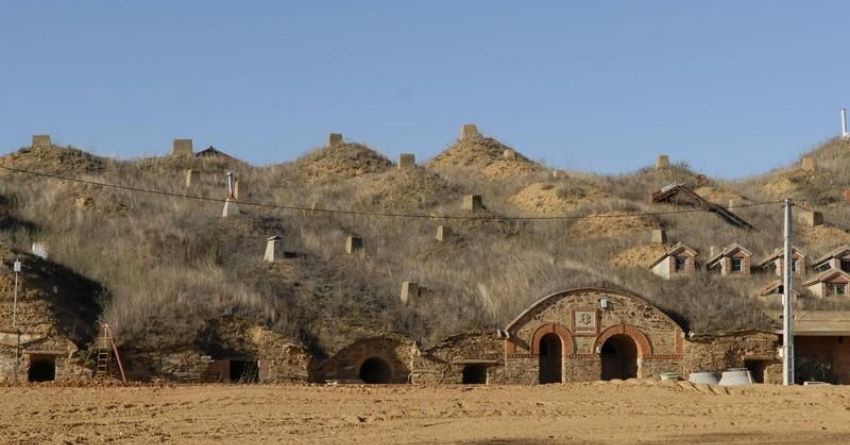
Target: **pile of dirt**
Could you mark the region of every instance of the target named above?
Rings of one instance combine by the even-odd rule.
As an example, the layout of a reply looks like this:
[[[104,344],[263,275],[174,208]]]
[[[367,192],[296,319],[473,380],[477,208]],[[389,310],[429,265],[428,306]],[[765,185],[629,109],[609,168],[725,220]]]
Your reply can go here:
[[[468,171],[479,175],[486,179],[493,180],[504,179],[541,171],[543,167],[525,157],[512,148],[492,138],[479,136],[459,140],[427,163],[428,168],[439,171]]]
[[[644,268],[649,267],[652,263],[666,252],[667,246],[660,244],[649,244],[636,246],[622,251],[612,257],[611,264],[618,267],[633,267]]]
[[[394,169],[380,174],[363,176],[355,179],[352,185],[355,190],[355,206],[359,208],[380,209],[387,211],[395,211],[425,209],[457,202],[462,193],[460,189],[446,181],[436,173],[417,168],[417,169],[400,170]]]
[[[393,165],[387,158],[366,146],[359,144],[344,144],[331,147],[324,147],[313,151],[295,161],[294,166],[306,182],[330,182],[342,179],[346,179],[370,173],[376,173],[385,171]]]
[[[102,158],[72,147],[63,147],[53,146],[49,148],[37,148],[27,147],[4,156],[0,157],[0,165],[21,169],[49,173],[72,173],[77,174],[98,172],[105,168],[106,160]]]
[[[574,210],[585,204],[592,203],[610,197],[605,191],[587,184],[580,183],[572,184],[540,183],[532,183],[508,199],[510,203],[520,208],[533,213],[543,215],[561,215]]]
[[[637,233],[646,233],[659,226],[658,221],[646,216],[621,216],[624,212],[618,212],[608,212],[592,213],[590,218],[585,218],[577,220],[571,225],[570,232],[580,237],[593,239],[600,238],[611,238],[631,236]]]

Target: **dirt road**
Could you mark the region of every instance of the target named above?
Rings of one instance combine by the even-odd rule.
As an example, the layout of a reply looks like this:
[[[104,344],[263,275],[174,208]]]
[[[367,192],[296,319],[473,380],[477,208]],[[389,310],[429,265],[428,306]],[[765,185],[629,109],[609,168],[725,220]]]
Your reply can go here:
[[[100,443],[118,440],[123,443],[175,442],[180,443],[480,443],[522,444],[529,443],[759,443],[850,443],[850,387],[796,387],[760,386],[732,389],[698,387],[685,383],[668,384],[631,382],[530,386],[338,386],[198,386],[107,388],[26,387],[0,388],[0,443]]]

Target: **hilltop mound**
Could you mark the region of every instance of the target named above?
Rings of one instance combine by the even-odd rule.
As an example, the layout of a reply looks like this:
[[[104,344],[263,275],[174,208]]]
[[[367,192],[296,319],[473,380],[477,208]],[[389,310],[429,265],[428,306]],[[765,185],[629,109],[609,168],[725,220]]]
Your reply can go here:
[[[69,146],[65,147],[51,146],[50,148],[42,147],[35,148],[29,147],[23,148],[0,158],[0,164],[11,167],[47,173],[91,173],[103,170],[106,163],[105,159]]]
[[[323,182],[350,178],[370,173],[376,173],[385,171],[391,167],[392,163],[384,156],[364,145],[348,143],[336,146],[323,147],[307,154],[295,161],[294,166],[306,182]]]
[[[542,215],[560,215],[576,209],[585,204],[593,203],[610,197],[604,190],[581,182],[567,184],[563,183],[548,183],[538,182],[529,185],[509,198],[509,202],[527,211]]]
[[[381,209],[389,211],[424,209],[456,202],[461,194],[461,190],[457,187],[450,184],[437,174],[419,168],[406,170],[391,170],[380,174],[363,176],[355,179],[352,185],[355,190],[355,206],[370,209]]]
[[[539,164],[531,161],[510,147],[493,138],[477,136],[460,139],[427,163],[427,167],[439,171],[461,170],[468,171],[478,174],[487,179],[494,180],[523,175],[543,170]]]
[[[798,162],[791,166],[751,179],[747,183],[769,198],[774,199],[790,198],[810,201],[814,204],[828,204],[841,201],[843,190],[850,187],[850,174],[847,173],[850,168],[850,141],[836,138],[826,142],[808,153],[804,154]]]

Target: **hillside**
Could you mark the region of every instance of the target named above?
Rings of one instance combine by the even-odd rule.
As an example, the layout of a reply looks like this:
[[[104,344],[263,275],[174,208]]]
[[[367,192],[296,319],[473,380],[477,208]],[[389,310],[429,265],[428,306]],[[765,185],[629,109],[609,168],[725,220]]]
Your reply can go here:
[[[817,159],[817,169],[808,172],[793,166],[740,182],[716,181],[681,165],[611,176],[550,170],[490,137],[463,137],[433,159],[414,169],[400,170],[384,156],[364,145],[349,143],[317,149],[293,161],[266,167],[212,159],[164,157],[129,161],[106,160],[72,148],[25,148],[0,158],[1,165],[167,192],[166,196],[0,171],[0,224],[7,248],[25,251],[35,238],[50,245],[50,258],[65,269],[44,269],[48,275],[66,270],[102,289],[103,320],[110,322],[125,347],[141,350],[205,348],[203,340],[227,318],[265,326],[304,344],[319,354],[335,350],[354,337],[389,331],[407,335],[425,344],[457,331],[500,328],[532,302],[556,289],[594,285],[628,289],[643,295],[694,332],[713,332],[770,327],[756,290],[773,278],[762,273],[744,281],[701,272],[691,277],[667,281],[652,274],[647,267],[666,248],[680,241],[700,251],[698,261],[706,263],[710,250],[738,242],[754,252],[757,261],[781,245],[780,205],[733,208],[757,230],[735,228],[716,215],[704,213],[669,214],[672,205],[652,202],[651,193],[671,183],[686,183],[706,200],[724,205],[777,199],[787,193],[824,212],[826,226],[795,228],[795,243],[815,257],[850,239],[844,221],[850,220],[842,189],[850,187],[850,150],[844,141],[830,141],[809,155]],[[183,195],[224,199],[226,170],[233,170],[239,181],[240,201],[286,204],[308,210],[242,205],[240,217],[221,218],[222,203],[182,198]],[[592,219],[544,220],[457,220],[438,217],[462,215],[461,197],[473,193],[482,195],[485,208],[475,216],[539,217],[595,215]],[[267,236],[281,235],[287,258],[272,264],[261,261]],[[402,281],[418,282],[423,292],[405,306],[398,298]],[[361,236],[364,249],[353,254],[345,253],[346,236]],[[808,307],[850,307],[845,301],[802,300]],[[434,239],[438,224],[448,226],[454,234],[442,242]],[[666,245],[650,242],[654,229],[666,230]],[[372,212],[420,215],[403,218],[368,215]],[[198,172],[187,188],[186,168]],[[660,214],[621,217],[633,213]]]

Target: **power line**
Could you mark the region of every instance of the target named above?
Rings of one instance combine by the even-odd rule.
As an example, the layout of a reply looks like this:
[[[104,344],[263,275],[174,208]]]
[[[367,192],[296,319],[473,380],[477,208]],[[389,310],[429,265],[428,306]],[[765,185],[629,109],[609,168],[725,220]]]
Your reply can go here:
[[[422,219],[462,220],[521,221],[570,220],[593,219],[604,219],[658,216],[706,212],[712,212],[712,209],[698,208],[679,210],[614,214],[540,216],[460,215],[437,215],[363,211],[348,209],[334,209],[306,207],[286,204],[248,201],[238,201],[239,205],[317,213],[390,218]],[[123,190],[133,192],[208,202],[227,203],[226,199],[206,197],[124,185],[82,179],[0,165],[0,169],[15,173],[23,174],[54,179],[62,181]],[[755,202],[724,207],[728,209],[753,207],[785,203],[783,200]]]

